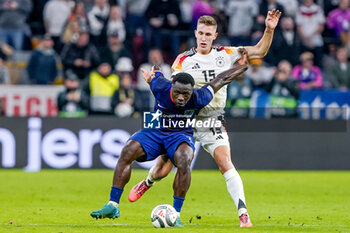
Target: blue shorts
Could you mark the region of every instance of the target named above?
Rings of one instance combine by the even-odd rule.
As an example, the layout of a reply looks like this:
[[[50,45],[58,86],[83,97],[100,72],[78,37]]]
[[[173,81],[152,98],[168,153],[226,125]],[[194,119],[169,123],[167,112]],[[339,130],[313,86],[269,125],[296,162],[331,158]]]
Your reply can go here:
[[[155,159],[159,156],[165,154],[170,158],[171,162],[175,165],[174,156],[175,151],[181,143],[185,142],[195,151],[193,140],[193,135],[188,133],[180,132],[166,132],[155,129],[142,129],[131,136],[129,140],[135,140],[139,142],[143,148],[146,153],[146,158],[139,162],[149,161]]]

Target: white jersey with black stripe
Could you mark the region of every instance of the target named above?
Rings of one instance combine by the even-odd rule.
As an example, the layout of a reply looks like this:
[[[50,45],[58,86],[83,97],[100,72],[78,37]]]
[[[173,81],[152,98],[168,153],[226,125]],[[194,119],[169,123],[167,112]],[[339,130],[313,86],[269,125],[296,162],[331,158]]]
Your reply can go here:
[[[194,48],[179,55],[178,56],[172,66],[172,71],[176,73],[179,72],[186,72],[192,75],[195,81],[195,87],[198,88],[202,87],[213,79],[220,73],[229,69],[232,68],[234,63],[239,59],[241,55],[238,51],[238,47],[212,47],[212,48],[209,54],[204,55],[196,52]],[[200,117],[210,117],[220,115],[224,113],[224,108],[226,104],[227,92],[227,86],[224,86],[215,94],[213,99],[207,106],[202,109],[198,115]]]

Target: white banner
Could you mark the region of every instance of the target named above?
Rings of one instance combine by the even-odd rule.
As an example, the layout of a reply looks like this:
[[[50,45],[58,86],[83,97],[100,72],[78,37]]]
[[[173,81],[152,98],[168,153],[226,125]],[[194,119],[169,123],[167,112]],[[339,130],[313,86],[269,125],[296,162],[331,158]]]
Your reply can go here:
[[[30,116],[57,116],[58,112],[56,102],[58,93],[64,90],[64,86],[59,86],[49,85],[43,86],[35,85],[31,86],[27,85],[0,85],[0,98],[2,98],[4,108],[6,116],[23,116],[21,117]]]

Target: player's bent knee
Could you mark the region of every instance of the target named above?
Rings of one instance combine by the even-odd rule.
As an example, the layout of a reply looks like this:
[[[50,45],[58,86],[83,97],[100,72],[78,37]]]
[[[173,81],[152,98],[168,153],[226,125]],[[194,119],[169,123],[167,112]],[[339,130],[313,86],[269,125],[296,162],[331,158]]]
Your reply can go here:
[[[189,153],[182,153],[175,157],[176,167],[181,170],[184,171],[189,170],[191,165],[192,159],[193,156]]]
[[[185,142],[180,144],[175,152],[174,157],[175,163],[177,168],[183,170],[189,169],[193,158],[193,150],[191,146],[190,146]]]
[[[173,166],[170,160],[165,163],[161,165],[157,164],[155,165],[157,166],[152,167],[150,171],[155,181],[160,180],[168,175],[171,171],[173,167]]]
[[[131,161],[135,160],[141,156],[145,153],[141,145],[138,141],[134,140],[129,140],[122,150],[119,160]]]
[[[227,146],[218,146],[214,151],[214,158],[222,174],[231,169],[234,168],[231,158],[230,148]]]

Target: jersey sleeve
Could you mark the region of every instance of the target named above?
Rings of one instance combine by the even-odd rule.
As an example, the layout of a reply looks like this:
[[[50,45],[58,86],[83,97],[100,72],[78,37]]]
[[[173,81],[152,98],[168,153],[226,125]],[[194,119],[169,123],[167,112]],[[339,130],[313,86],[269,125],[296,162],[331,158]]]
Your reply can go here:
[[[150,84],[150,88],[152,92],[156,99],[157,99],[161,98],[162,94],[163,93],[167,91],[168,91],[171,86],[171,81],[165,78],[163,74],[160,72],[156,72],[154,77]]]
[[[179,54],[175,60],[172,66],[171,67],[171,71],[174,72],[179,72],[183,71],[183,63],[187,56],[183,54]]]
[[[206,85],[200,88],[196,88],[193,90],[194,104],[194,108],[197,110],[199,110],[209,104],[212,99],[213,99],[214,95],[214,90],[210,85]]]
[[[220,49],[223,50],[229,55],[229,56],[231,60],[232,64],[233,64],[242,57],[241,56],[241,55],[238,50],[241,47],[225,46]]]

